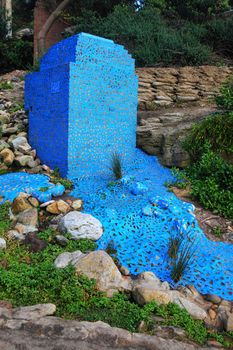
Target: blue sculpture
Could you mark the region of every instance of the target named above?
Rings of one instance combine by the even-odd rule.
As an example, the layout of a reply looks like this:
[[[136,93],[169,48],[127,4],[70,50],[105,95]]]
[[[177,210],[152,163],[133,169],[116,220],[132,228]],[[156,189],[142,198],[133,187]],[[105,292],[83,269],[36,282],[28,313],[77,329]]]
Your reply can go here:
[[[61,175],[71,178],[77,178],[109,173],[109,163],[113,152],[120,153],[126,165],[132,162],[136,145],[136,117],[138,80],[135,74],[135,67],[134,60],[121,45],[117,45],[113,41],[87,34],[81,33],[60,42],[52,47],[41,60],[40,71],[27,75],[25,82],[25,107],[29,112],[29,141],[32,147],[36,149],[40,159],[52,168],[59,168]]]

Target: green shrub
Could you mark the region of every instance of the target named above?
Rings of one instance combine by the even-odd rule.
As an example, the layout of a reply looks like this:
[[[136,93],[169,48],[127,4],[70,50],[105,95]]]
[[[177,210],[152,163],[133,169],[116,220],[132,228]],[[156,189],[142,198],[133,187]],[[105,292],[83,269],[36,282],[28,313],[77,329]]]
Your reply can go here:
[[[32,43],[27,41],[21,40],[8,39],[10,40],[0,41],[0,66],[2,70],[17,69],[15,68],[22,69],[27,69],[31,64],[32,66],[33,56],[32,58],[33,52]]]
[[[233,165],[228,163],[222,158],[220,156],[209,150],[204,153],[199,160],[195,163],[187,170],[191,183],[191,194],[195,196],[206,209],[210,209],[219,214],[232,219],[233,217]]]
[[[232,112],[232,114],[230,114],[231,119],[233,119],[233,77],[231,77],[222,87],[220,92],[221,92],[216,98],[216,102],[218,106],[218,107],[223,108]]]
[[[131,6],[120,5],[115,7],[113,11],[106,17],[101,17],[95,13],[89,11],[83,12],[82,17],[81,16],[76,19],[76,32],[87,31],[93,34],[103,36],[124,45],[133,55],[138,65],[154,65],[155,63],[166,64],[186,64],[197,65],[207,62],[210,56],[210,52],[209,47],[200,43],[200,38],[204,36],[205,30],[203,26],[186,23],[180,27],[176,25],[175,26],[169,25],[163,17],[158,9],[152,6],[146,6],[138,12]]]
[[[189,153],[192,163],[198,160],[206,150],[206,146],[209,150],[209,148],[218,154],[226,154],[228,155],[233,154],[233,140],[232,136],[233,124],[233,113],[226,113],[222,114],[218,114],[212,115],[207,118],[201,122],[194,125],[189,133],[183,143],[183,148]]]
[[[225,11],[230,8],[229,1],[227,0],[217,0],[219,1],[213,0],[181,0],[183,1],[177,0],[168,0],[168,1],[178,14],[183,18],[200,22],[204,21],[209,17],[214,14],[217,14]]]
[[[206,34],[204,40],[212,49],[214,52],[221,56],[229,57],[232,58],[233,56],[233,18],[232,16],[229,18],[219,18],[213,19],[205,24],[206,32]]]

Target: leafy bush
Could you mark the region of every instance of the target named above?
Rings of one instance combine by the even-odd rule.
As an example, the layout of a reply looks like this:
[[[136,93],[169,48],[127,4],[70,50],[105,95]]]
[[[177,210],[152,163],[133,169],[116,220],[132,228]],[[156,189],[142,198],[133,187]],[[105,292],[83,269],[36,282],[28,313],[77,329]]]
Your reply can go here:
[[[228,163],[222,158],[210,150],[201,156],[201,159],[188,169],[188,174],[191,181],[191,186],[192,188],[191,193],[203,204],[206,209],[210,209],[217,213],[229,218],[233,219],[233,165]]]
[[[233,218],[233,165],[231,161],[233,154],[233,140],[232,136],[233,124],[233,81],[232,79],[224,84],[219,95],[216,99],[218,106],[225,109],[225,113],[213,115],[207,118],[198,124],[194,125],[189,134],[184,141],[183,146],[185,150],[189,153],[191,160],[191,166],[185,171],[191,185],[191,192],[200,202],[206,209],[210,209],[217,213],[229,218]]]
[[[233,112],[233,77],[232,77],[222,86],[221,90],[221,94],[220,95],[216,97],[216,102],[219,107]],[[233,114],[230,114],[231,119],[233,119]]]
[[[11,69],[17,69],[15,68],[25,69],[32,65],[33,58],[32,55],[33,54],[32,43],[27,41],[21,40],[10,40],[0,41],[0,66],[2,70]]]
[[[212,115],[207,118],[201,122],[194,125],[189,133],[183,143],[183,148],[189,153],[192,163],[198,160],[206,150],[210,149],[219,154],[224,153],[229,154],[233,154],[233,140],[232,136],[233,124],[233,113],[225,113],[223,114],[218,114]]]
[[[204,40],[212,49],[215,52],[219,55],[232,58],[233,56],[233,18],[232,16],[229,18],[215,18],[205,24],[206,32],[206,36],[205,34]]]
[[[217,0],[219,1],[213,0],[181,0],[183,1],[177,0],[171,0],[173,1],[168,1],[173,7],[179,15],[183,18],[200,22],[204,20],[211,15],[220,13],[230,8],[229,1],[227,0]]]
[[[113,11],[106,17],[101,17],[93,12],[87,11],[82,13],[82,17],[76,18],[76,32],[87,31],[93,34],[106,37],[126,46],[133,55],[136,60],[138,65],[152,65],[156,63],[171,64],[177,64],[175,63],[197,65],[207,62],[210,56],[210,51],[208,47],[200,43],[200,38],[204,36],[205,29],[201,26],[194,25],[186,23],[181,27],[174,27],[166,22],[158,9],[152,6],[146,6],[138,12],[131,6],[126,6],[120,5],[115,7]]]

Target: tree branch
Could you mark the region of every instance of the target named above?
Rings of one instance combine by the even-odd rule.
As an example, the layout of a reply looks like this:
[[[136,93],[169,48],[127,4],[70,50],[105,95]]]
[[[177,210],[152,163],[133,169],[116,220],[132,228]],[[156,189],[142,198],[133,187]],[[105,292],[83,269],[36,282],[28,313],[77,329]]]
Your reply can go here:
[[[44,53],[46,49],[45,42],[46,36],[56,19],[57,19],[63,10],[72,0],[63,0],[57,7],[50,15],[45,23],[41,29],[38,35],[38,52],[36,53],[37,57]]]

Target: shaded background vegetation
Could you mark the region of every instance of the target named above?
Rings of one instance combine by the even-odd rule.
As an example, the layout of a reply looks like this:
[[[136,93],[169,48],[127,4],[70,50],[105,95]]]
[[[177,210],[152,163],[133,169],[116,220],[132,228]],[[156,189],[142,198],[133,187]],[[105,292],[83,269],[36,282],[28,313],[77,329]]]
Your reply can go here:
[[[223,64],[232,62],[233,54],[233,15],[225,15],[233,5],[233,0],[186,0],[182,1],[174,0],[146,0],[142,1],[126,0],[82,0],[70,2],[71,4],[62,15],[67,22],[72,28],[72,33],[83,31],[102,36],[112,39],[128,48],[135,58],[138,66],[173,65],[197,65],[209,63]],[[0,65],[2,69],[27,68],[32,64],[32,43],[26,40],[5,40],[5,24],[3,15],[0,11]],[[20,28],[33,26],[33,7],[35,0],[13,0],[13,32]],[[50,11],[60,2],[57,0],[48,0],[44,2]]]

